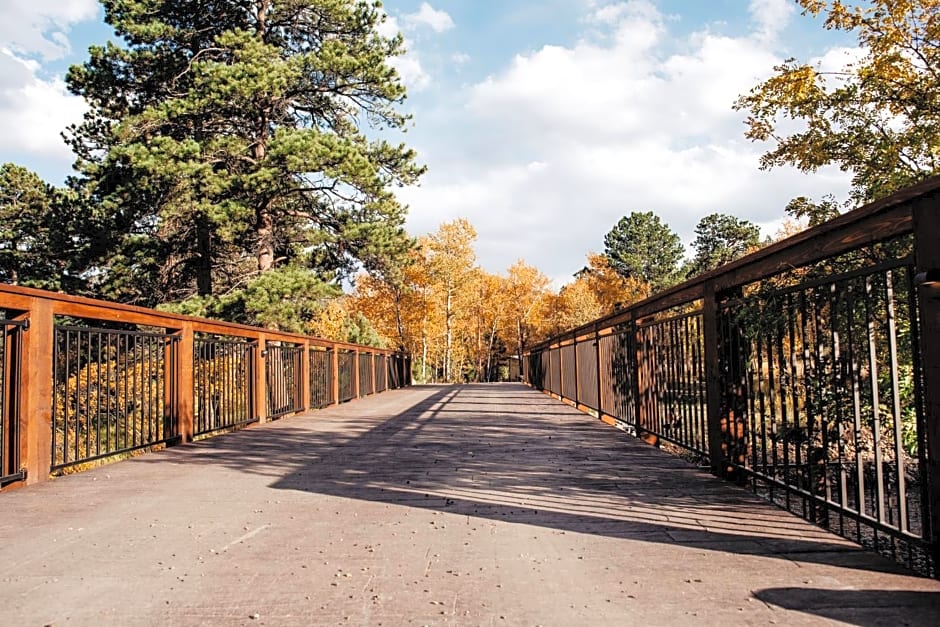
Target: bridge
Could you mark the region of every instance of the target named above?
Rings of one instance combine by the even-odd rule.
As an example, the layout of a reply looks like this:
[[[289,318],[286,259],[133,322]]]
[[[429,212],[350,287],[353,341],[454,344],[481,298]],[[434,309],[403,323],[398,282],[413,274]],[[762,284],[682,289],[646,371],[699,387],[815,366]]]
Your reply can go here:
[[[488,624],[527,625],[576,624],[818,624],[825,619],[854,624],[935,624],[940,612],[940,581],[915,576],[889,561],[802,520],[697,467],[609,427],[564,404],[518,384],[412,387],[144,456],[5,494],[0,522],[0,623],[7,624]]]
[[[525,349],[520,384],[411,387],[407,354],[0,284],[0,624],[182,623],[522,624],[728,622],[936,624],[940,615],[940,213],[938,177],[802,233],[596,321]]]

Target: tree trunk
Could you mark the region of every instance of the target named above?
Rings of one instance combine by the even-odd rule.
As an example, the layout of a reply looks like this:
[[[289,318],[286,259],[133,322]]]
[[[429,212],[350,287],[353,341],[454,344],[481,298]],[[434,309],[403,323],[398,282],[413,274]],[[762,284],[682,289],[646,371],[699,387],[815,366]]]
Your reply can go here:
[[[199,214],[196,218],[197,254],[196,273],[197,291],[200,296],[207,296],[211,295],[213,291],[212,272],[212,235],[210,225],[205,215]]]
[[[395,292],[395,310],[397,329],[399,337],[399,349],[402,353],[407,351],[404,326],[402,315],[402,295],[400,289],[395,289],[394,294]]]
[[[486,361],[486,375],[488,381],[492,372],[492,361],[499,317],[494,317],[494,321],[490,330],[490,334],[488,343]]]
[[[445,343],[444,366],[444,380],[447,382],[452,382],[451,371],[452,326],[452,292],[449,288],[446,293],[445,308]]]
[[[427,383],[427,368],[428,346],[426,333],[422,333],[422,383]]]
[[[524,341],[522,325],[522,320],[517,318],[517,329],[518,351],[517,353],[521,364],[523,356],[524,348]]]
[[[258,240],[257,249],[257,253],[258,269],[260,273],[265,273],[273,269],[275,262],[274,219],[269,209],[267,204],[259,210],[257,218],[257,236]]]

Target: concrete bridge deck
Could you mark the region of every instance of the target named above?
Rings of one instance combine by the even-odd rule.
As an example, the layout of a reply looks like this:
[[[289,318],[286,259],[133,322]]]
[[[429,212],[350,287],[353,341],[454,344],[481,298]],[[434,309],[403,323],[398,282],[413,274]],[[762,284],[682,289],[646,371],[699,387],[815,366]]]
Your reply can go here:
[[[488,386],[425,386],[390,392],[361,401],[168,450],[0,495],[0,625],[200,624],[291,625],[524,625],[777,624],[940,625],[940,582],[905,574],[900,568],[527,387],[509,384]]]

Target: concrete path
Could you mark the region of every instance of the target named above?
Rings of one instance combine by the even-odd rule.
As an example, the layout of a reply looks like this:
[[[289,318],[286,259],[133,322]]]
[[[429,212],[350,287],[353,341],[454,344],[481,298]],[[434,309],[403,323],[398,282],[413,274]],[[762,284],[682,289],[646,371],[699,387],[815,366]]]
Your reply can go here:
[[[940,582],[904,574],[897,567],[558,402],[517,384],[485,386],[429,386],[391,392],[323,411],[141,457],[0,496],[0,625],[200,624],[213,625],[750,625],[773,624],[940,625]]]

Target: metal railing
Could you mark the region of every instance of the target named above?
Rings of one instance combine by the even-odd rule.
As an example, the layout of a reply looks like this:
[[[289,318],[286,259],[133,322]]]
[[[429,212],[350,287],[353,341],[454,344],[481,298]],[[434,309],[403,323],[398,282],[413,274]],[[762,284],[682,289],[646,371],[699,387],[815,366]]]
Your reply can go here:
[[[380,354],[374,356],[374,393],[380,393],[386,391],[388,386],[388,373],[387,356]]]
[[[205,435],[219,430],[236,428],[256,421],[260,418],[255,414],[252,396],[254,374],[253,370],[257,344],[249,339],[199,334],[194,339],[193,369],[194,389],[194,435]]]
[[[52,469],[56,470],[110,456],[164,443],[177,435],[175,427],[176,387],[174,379],[167,375],[174,369],[178,354],[178,337],[161,333],[63,325],[56,325],[53,376]]]
[[[23,329],[27,327],[27,322],[20,320],[0,319],[0,375],[0,429],[0,487],[11,482],[24,480],[25,472],[21,464],[21,441],[19,405],[18,401],[22,358],[21,337]]]
[[[927,574],[937,575],[940,558],[940,246],[940,177],[832,220],[595,322],[565,333],[529,350],[523,363],[526,382],[655,444],[709,465],[716,474],[749,485],[755,492],[805,518]]]
[[[263,354],[265,364],[267,383],[266,387],[268,395],[268,417],[277,418],[304,410],[302,383],[301,375],[304,349],[301,345],[280,343],[278,344],[268,344]]]
[[[361,352],[358,355],[359,392],[361,398],[362,397],[375,393],[374,384],[374,365],[371,353]]]
[[[342,403],[347,402],[356,398],[360,395],[357,384],[358,380],[358,354],[353,351],[340,351],[338,355],[338,401]]]
[[[0,284],[0,375],[0,487],[47,480],[51,474],[79,470],[100,460],[118,458],[151,448],[180,443],[280,417],[366,395],[359,385],[358,351],[368,352],[365,361],[383,360],[399,369],[408,363],[407,357],[391,351],[241,325],[209,320],[27,288]],[[373,394],[374,373],[362,371]],[[407,377],[399,377],[392,389],[407,383]],[[339,367],[341,354],[345,370]]]
[[[321,408],[335,403],[333,384],[334,377],[333,366],[333,350],[327,349],[325,350],[310,350],[309,355],[310,362],[309,371],[310,407]]]

